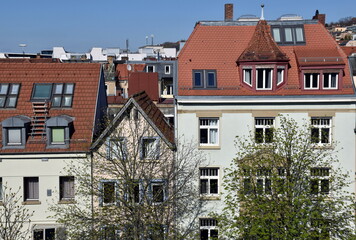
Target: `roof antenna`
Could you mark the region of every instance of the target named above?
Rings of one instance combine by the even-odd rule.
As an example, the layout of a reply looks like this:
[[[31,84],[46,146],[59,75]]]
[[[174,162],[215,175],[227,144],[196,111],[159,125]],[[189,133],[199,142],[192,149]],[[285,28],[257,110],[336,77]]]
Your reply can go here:
[[[261,7],[261,15],[260,20],[265,20],[264,15],[264,4],[262,4]]]

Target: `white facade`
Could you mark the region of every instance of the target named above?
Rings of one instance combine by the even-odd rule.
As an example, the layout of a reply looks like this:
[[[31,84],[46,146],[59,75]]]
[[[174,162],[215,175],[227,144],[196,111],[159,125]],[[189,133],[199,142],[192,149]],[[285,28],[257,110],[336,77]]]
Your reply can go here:
[[[260,98],[254,98],[222,97],[178,97],[176,108],[177,115],[176,120],[176,126],[177,136],[183,136],[188,139],[195,139],[199,149],[205,153],[208,157],[209,165],[203,167],[214,168],[219,168],[218,194],[213,194],[211,198],[202,196],[207,202],[207,212],[219,212],[223,209],[224,193],[222,186],[222,180],[224,173],[224,169],[230,166],[231,161],[236,155],[235,138],[237,136],[249,138],[250,134],[254,134],[255,122],[255,118],[275,118],[275,127],[278,127],[279,123],[278,114],[291,117],[301,125],[305,123],[309,124],[312,117],[330,117],[332,122],[331,131],[331,139],[337,144],[335,149],[340,151],[338,153],[339,165],[344,171],[348,173],[348,179],[352,183],[347,191],[351,192],[355,192],[354,174],[355,172],[355,150],[356,142],[354,133],[356,116],[355,112],[356,108],[355,97],[343,97],[333,100],[328,97],[310,99],[302,98],[288,98],[288,100],[281,98],[266,99]],[[217,144],[204,145],[200,144],[200,137],[199,135],[200,123],[199,119],[210,119],[218,119],[218,135]]]

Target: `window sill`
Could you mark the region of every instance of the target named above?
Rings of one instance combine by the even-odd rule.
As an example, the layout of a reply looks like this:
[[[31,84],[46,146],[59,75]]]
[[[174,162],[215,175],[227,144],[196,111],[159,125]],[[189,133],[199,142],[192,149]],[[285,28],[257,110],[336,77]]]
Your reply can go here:
[[[73,200],[62,200],[58,201],[58,204],[76,204],[76,202],[73,198]]]
[[[215,146],[203,145],[201,145],[197,148],[199,149],[214,150],[220,150],[221,148],[219,145]]]
[[[313,147],[315,149],[334,149],[334,146],[331,144],[314,144]]]
[[[42,203],[38,200],[25,200],[25,201],[21,203],[24,205],[39,205]]]
[[[202,200],[206,200],[211,201],[221,200],[221,199],[220,195],[200,195],[200,199]]]

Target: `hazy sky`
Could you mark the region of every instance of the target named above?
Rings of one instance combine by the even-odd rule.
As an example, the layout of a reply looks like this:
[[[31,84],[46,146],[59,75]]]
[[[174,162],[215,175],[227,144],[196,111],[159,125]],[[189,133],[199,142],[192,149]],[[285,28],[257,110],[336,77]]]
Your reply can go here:
[[[200,20],[224,20],[224,3],[234,3],[234,18],[247,14],[261,15],[260,4],[265,3],[265,19],[274,20],[284,14],[296,14],[301,16],[305,19],[310,19],[315,13],[316,8],[321,13],[325,13],[327,22],[336,21],[344,17],[356,15],[356,0],[333,1],[329,0],[229,0],[225,1],[219,0],[0,0],[0,52],[21,52],[20,43],[26,43],[25,52],[37,53],[41,50],[50,49],[55,46],[63,46],[67,51],[78,52],[85,52],[94,47],[116,47],[125,48],[125,42],[128,38],[130,51],[136,51],[138,47],[146,45],[146,36],[154,35],[154,44],[162,43],[166,41],[176,41],[188,38],[193,29],[196,22]]]

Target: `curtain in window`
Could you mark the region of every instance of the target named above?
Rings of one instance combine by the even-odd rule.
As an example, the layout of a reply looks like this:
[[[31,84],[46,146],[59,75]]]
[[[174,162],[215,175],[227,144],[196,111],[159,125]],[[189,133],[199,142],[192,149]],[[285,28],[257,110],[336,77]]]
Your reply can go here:
[[[216,129],[210,129],[210,143],[213,144],[217,144],[217,134],[218,130]]]
[[[29,177],[25,179],[26,189],[25,187],[25,191],[26,197],[25,195],[25,200],[35,200],[39,199],[39,191],[38,186],[39,188],[38,179],[37,177]]]
[[[63,199],[70,199],[74,198],[74,177],[62,177],[61,180],[61,195]]]

